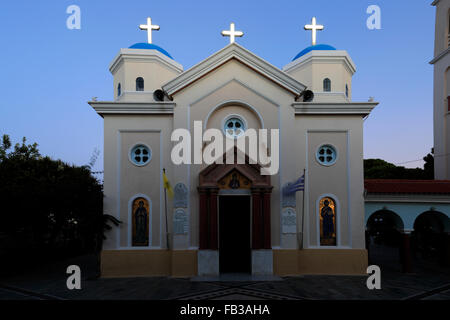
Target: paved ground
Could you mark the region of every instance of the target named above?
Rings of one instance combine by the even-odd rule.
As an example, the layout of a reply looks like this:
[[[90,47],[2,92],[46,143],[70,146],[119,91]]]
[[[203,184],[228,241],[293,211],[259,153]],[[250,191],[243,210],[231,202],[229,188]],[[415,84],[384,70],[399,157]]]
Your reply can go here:
[[[368,290],[366,284],[367,276],[324,276],[274,277],[268,281],[255,281],[259,279],[236,276],[228,279],[234,281],[214,281],[210,278],[200,282],[198,278],[190,279],[178,279],[163,277],[143,278],[107,279],[96,278],[96,256],[85,256],[48,266],[37,268],[21,274],[0,277],[0,300],[38,299],[43,300],[62,299],[89,300],[93,299],[136,300],[148,299],[169,300],[175,299],[182,300],[267,300],[354,299],[396,299],[450,300],[450,269],[439,267],[433,262],[416,261],[415,274],[402,274],[397,263],[397,251],[373,250],[371,254],[372,262],[377,262],[381,267],[382,277],[381,290]],[[71,264],[80,265],[82,272],[82,290],[68,290],[66,286],[66,267]]]

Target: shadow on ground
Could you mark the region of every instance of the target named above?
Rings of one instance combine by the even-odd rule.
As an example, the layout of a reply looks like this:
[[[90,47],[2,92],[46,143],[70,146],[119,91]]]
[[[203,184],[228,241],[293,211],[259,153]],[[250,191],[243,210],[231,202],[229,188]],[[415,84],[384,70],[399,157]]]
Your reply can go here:
[[[413,274],[402,274],[398,262],[398,253],[397,249],[376,248],[370,251],[371,262],[380,265],[382,274],[380,290],[369,290],[366,285],[367,276],[306,276],[278,278],[267,281],[255,281],[251,278],[242,281],[198,281],[198,278],[188,279],[180,279],[163,277],[107,279],[97,278],[98,270],[98,258],[94,255],[87,255],[38,267],[30,266],[29,270],[14,275],[8,274],[0,276],[0,300],[42,299],[109,300],[169,300],[173,299],[202,300],[206,299],[215,300],[281,300],[330,299],[334,300],[351,299],[389,300],[394,299],[423,299],[450,300],[450,270],[428,261],[416,260]],[[72,264],[79,265],[82,271],[82,290],[68,290],[66,284],[67,276],[66,271],[67,267]]]

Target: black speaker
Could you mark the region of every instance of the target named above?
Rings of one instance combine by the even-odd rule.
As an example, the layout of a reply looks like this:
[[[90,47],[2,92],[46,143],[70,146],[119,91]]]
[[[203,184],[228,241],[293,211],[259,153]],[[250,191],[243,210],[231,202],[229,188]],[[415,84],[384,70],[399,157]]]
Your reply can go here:
[[[303,102],[311,102],[314,98],[314,93],[310,90],[306,90],[303,94]]]
[[[163,101],[164,99],[165,94],[164,93],[162,90],[158,89],[159,90],[154,91],[153,96],[155,101]]]

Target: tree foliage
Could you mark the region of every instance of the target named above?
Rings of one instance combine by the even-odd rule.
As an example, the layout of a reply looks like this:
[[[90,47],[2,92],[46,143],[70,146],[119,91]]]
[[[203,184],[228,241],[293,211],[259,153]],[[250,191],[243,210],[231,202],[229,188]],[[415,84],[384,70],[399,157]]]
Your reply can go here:
[[[120,223],[110,216],[103,214],[103,193],[101,183],[91,174],[90,166],[75,166],[43,156],[39,152],[37,143],[27,144],[25,138],[11,150],[10,138],[4,134],[0,148],[0,192],[1,214],[0,234],[1,238],[0,253],[7,254],[13,252],[68,256],[85,252],[98,251],[101,245],[104,230],[111,227],[106,224],[107,220],[116,223]]]
[[[399,179],[422,180],[434,180],[434,158],[432,154],[429,154],[423,158],[424,162],[425,160],[424,169],[418,168],[406,168],[402,166],[397,166],[391,163],[385,161],[381,159],[370,159],[364,160],[364,179]]]

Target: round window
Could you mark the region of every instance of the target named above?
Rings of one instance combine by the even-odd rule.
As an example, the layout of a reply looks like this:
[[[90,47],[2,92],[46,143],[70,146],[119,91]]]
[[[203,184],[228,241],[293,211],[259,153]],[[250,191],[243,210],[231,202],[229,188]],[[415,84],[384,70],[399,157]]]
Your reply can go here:
[[[337,153],[335,148],[333,146],[329,145],[323,145],[318,148],[316,155],[316,158],[319,163],[326,166],[333,165],[336,161],[337,157]]]
[[[130,152],[130,159],[132,163],[138,166],[142,166],[148,164],[151,159],[152,154],[151,153],[151,149],[148,147],[142,144],[138,144],[132,148]]]
[[[225,120],[224,124],[224,128],[223,128],[226,135],[230,137],[237,138],[243,135],[246,129],[246,125],[244,120],[241,118],[237,116],[232,116]]]

